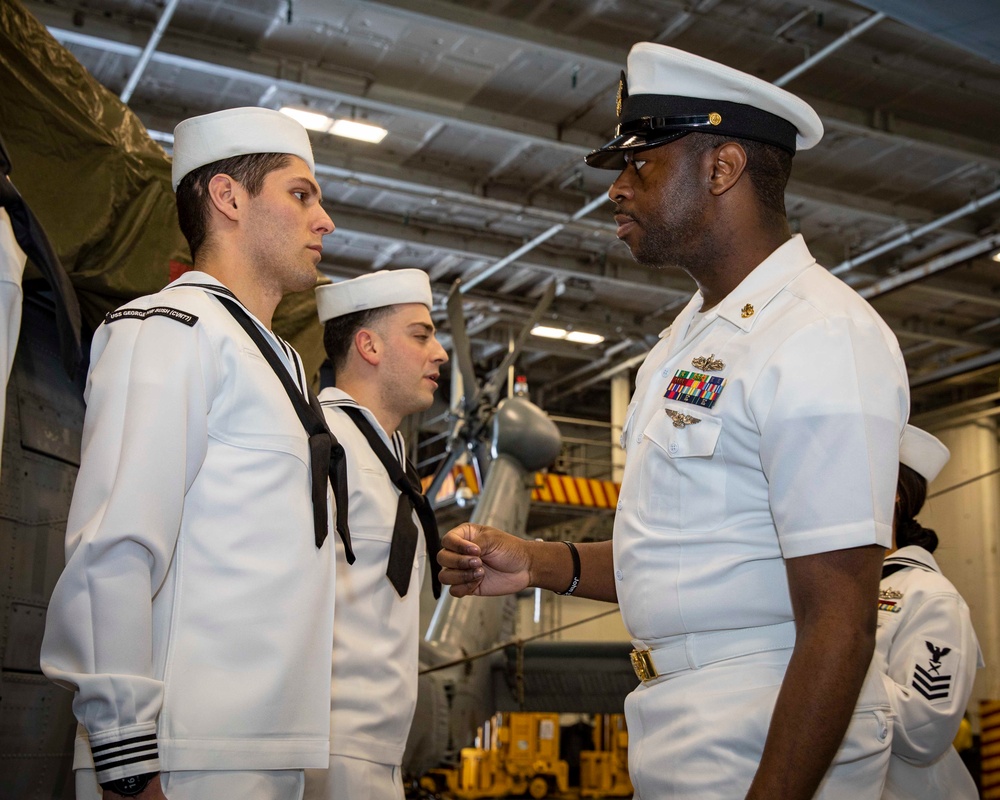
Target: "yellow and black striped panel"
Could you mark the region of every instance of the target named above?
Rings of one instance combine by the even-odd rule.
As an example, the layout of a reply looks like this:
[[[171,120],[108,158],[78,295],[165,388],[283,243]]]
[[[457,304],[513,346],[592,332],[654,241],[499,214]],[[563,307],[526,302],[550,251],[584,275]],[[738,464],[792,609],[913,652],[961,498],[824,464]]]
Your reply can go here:
[[[614,509],[618,501],[620,484],[610,481],[547,473],[535,473],[531,500],[539,502],[602,509]],[[480,492],[479,480],[475,469],[470,464],[453,467],[452,473],[444,481],[438,496],[438,501],[445,501],[453,497],[458,487],[467,486],[474,495]],[[426,492],[431,480],[429,476],[423,479],[423,487]]]

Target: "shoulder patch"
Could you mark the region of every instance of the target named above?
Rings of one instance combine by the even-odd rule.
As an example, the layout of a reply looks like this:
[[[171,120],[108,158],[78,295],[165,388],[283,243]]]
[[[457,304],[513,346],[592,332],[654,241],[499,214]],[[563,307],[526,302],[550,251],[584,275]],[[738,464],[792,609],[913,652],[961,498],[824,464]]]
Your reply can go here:
[[[145,309],[134,309],[130,308],[120,309],[106,314],[104,322],[108,324],[124,319],[136,319],[143,320],[152,316],[163,316],[177,321],[188,326],[193,327],[198,320],[197,316],[175,308],[162,306]]]
[[[945,671],[950,669],[943,665],[943,659],[951,652],[951,648],[943,645],[939,646],[929,641],[924,641],[930,656],[927,667],[918,662],[915,667],[912,683],[913,688],[931,703],[949,699],[952,686],[952,675]]]

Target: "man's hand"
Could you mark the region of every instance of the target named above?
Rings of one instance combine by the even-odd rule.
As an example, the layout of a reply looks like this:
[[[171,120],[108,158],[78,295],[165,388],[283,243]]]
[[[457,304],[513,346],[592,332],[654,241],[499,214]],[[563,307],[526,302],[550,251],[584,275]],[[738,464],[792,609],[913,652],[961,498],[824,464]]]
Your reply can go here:
[[[558,592],[565,591],[574,576],[574,566],[570,549],[562,542],[529,541],[488,526],[466,523],[451,530],[443,537],[437,559],[442,568],[440,575],[441,583],[450,586],[454,597],[508,595],[529,587],[537,587]],[[609,541],[581,543],[576,547],[582,564],[580,580],[574,596],[611,602],[617,602],[613,563],[613,542]]]
[[[150,781],[150,782],[140,794],[129,797],[124,796],[109,790],[103,790],[103,800],[168,800],[163,793],[159,774]]]
[[[451,586],[450,592],[454,597],[473,596],[495,596],[515,593],[531,585],[529,543],[522,539],[492,527],[466,523],[447,532],[441,540],[442,549],[438,552],[437,559],[441,567],[440,578],[442,584]]]

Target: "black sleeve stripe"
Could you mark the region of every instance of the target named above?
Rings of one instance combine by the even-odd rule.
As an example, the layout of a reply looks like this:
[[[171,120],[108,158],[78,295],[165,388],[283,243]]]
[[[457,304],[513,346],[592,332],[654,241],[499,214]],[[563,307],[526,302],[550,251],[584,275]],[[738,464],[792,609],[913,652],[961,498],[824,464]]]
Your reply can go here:
[[[93,755],[103,751],[111,749],[139,743],[149,743],[156,744],[157,738],[155,733],[148,734],[128,739],[91,747]]]
[[[137,746],[118,749],[112,751],[99,753],[94,755],[95,762],[102,761],[109,759],[117,758],[118,756],[151,751],[156,752],[158,743],[154,742],[142,744]]]
[[[145,754],[139,760],[145,760],[157,757],[158,751],[156,744],[124,749],[104,754],[100,757],[94,756],[95,767],[101,769],[106,769],[124,762],[119,761],[120,757],[141,753]]]
[[[153,753],[114,761],[95,765],[95,771],[102,773],[107,773],[116,768],[144,762],[156,762],[158,759],[158,754],[154,751]]]

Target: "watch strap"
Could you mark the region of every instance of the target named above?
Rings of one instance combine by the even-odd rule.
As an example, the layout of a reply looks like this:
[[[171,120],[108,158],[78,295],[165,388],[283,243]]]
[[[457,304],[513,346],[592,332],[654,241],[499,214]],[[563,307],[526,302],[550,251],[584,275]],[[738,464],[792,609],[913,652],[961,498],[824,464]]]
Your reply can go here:
[[[102,789],[114,792],[120,795],[131,797],[137,796],[143,792],[149,784],[159,773],[152,772],[109,781],[101,784]]]

